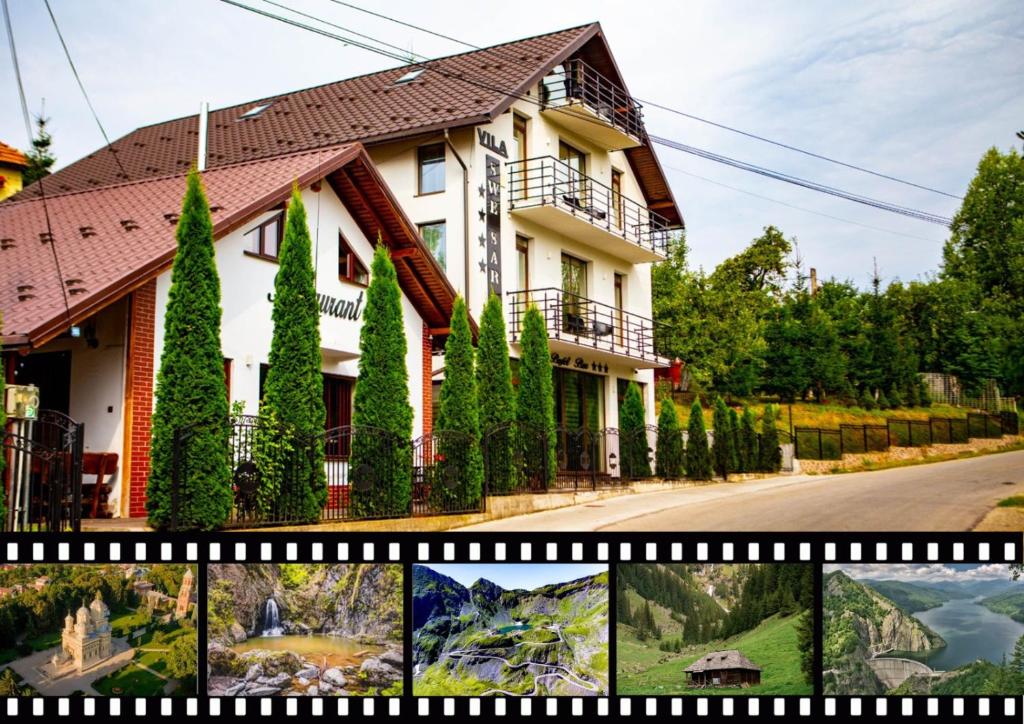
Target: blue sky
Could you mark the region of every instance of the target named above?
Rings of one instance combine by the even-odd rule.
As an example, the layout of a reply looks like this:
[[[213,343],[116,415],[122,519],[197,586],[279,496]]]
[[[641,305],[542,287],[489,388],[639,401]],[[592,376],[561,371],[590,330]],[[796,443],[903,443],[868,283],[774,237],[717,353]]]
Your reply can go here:
[[[514,10],[492,3],[357,0],[394,16],[482,46],[599,19],[633,95],[951,193],[962,194],[982,153],[990,146],[1010,147],[1024,122],[1024,14],[1013,0],[895,3],[711,2],[517,1]],[[87,88],[112,139],[138,126],[196,112],[201,100],[218,107],[376,70],[392,63],[384,58],[262,18],[214,0],[50,0]],[[769,223],[798,238],[803,258],[823,278],[835,276],[867,285],[874,256],[885,280],[919,278],[938,267],[946,229],[828,197],[659,147],[658,152],[686,219],[693,264],[710,268],[741,249]],[[10,1],[27,94],[34,113],[45,96],[59,163],[67,163],[98,148],[103,142],[68,69],[42,2]],[[650,133],[862,194],[948,216],[956,212],[957,201],[825,163],[647,107],[646,120]],[[291,0],[285,4],[431,57],[464,50],[458,45],[367,16],[328,0]],[[7,59],[0,63],[0,89],[7,112],[0,116],[0,140],[23,148],[26,144],[12,69]],[[273,12],[282,11],[259,0],[245,0]]]
[[[517,563],[479,564],[436,564],[430,563],[428,567],[442,574],[450,577],[467,587],[479,579],[484,578],[493,582],[505,589],[523,589],[530,590],[553,583],[562,583],[609,570],[605,564]]]
[[[892,563],[876,563],[874,564],[828,564],[823,567],[826,573],[836,570],[841,570],[851,577],[857,579],[888,580],[898,580],[907,582],[922,581],[936,582],[947,581],[986,580],[1011,580],[1011,574],[1008,566],[1003,564],[960,564],[942,563],[920,564]]]

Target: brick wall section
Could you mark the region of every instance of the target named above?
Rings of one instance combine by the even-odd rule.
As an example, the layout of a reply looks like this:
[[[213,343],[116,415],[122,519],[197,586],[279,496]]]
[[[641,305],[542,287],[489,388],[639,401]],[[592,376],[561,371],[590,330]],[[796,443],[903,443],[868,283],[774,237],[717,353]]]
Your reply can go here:
[[[422,434],[427,435],[431,433],[433,428],[432,371],[432,340],[428,324],[424,323],[422,337],[422,403],[423,427]]]
[[[130,517],[145,517],[146,488],[150,470],[150,458],[151,421],[153,406],[155,351],[156,281],[152,280],[133,293],[129,334],[129,357],[127,375],[128,403],[131,409],[128,445],[128,492],[129,500],[127,512]]]

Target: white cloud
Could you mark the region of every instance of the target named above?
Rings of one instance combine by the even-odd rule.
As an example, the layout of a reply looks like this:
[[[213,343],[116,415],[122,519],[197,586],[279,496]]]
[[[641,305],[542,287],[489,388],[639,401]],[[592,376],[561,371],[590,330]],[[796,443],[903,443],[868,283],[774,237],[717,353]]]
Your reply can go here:
[[[940,563],[922,564],[888,563],[874,564],[827,564],[822,568],[826,573],[838,570],[842,571],[852,578],[860,579],[938,582],[951,582],[975,580],[1010,580],[1010,571],[1008,566],[1003,564],[984,564],[971,567],[961,566],[955,567],[949,564]]]
[[[399,0],[378,6],[380,11],[482,46],[599,19],[633,94],[834,157],[959,194],[966,188],[981,154],[991,145],[1010,146],[1024,116],[1024,14],[1013,0],[972,3],[949,1],[896,5],[883,1],[841,4],[715,2],[519,1],[514,12],[492,4]],[[112,138],[136,127],[195,112],[202,100],[219,107],[371,71],[394,63],[369,53],[209,0],[57,2],[53,5],[84,81]],[[667,171],[688,225],[693,262],[710,268],[740,249],[770,223],[799,238],[806,261],[823,279],[834,275],[866,285],[874,256],[886,277],[916,278],[938,266],[945,229],[817,194],[669,150],[658,149],[663,163],[795,205],[928,239],[921,241],[869,230],[742,195],[672,171]],[[15,2],[11,9],[30,106],[34,112],[45,95],[59,163],[65,164],[96,149],[103,143],[70,73],[42,4]],[[646,109],[649,132],[885,200],[946,215],[956,211],[957,201],[840,168],[650,108]],[[319,0],[297,0],[289,5],[428,56],[463,50],[459,46]],[[0,116],[0,139],[20,147],[27,145],[19,112]],[[0,63],[0,91],[10,111],[16,109],[17,91],[9,62]]]

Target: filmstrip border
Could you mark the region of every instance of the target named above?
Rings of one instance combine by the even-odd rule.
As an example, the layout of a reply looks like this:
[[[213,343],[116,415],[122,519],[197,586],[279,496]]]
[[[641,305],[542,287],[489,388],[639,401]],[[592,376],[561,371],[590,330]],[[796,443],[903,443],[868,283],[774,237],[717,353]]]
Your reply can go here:
[[[1023,535],[1016,533],[617,533],[323,533],[271,532],[166,535],[149,533],[8,536],[0,553],[0,563],[85,563],[174,562],[199,564],[238,562],[377,562],[386,563],[467,562],[491,563],[512,562],[605,562],[611,564],[634,562],[893,563],[1021,563]]]
[[[209,717],[219,719],[311,718],[398,719],[422,720],[487,717],[495,717],[500,720],[562,717],[591,720],[650,719],[695,719],[699,721],[733,721],[775,719],[789,721],[859,722],[881,720],[908,722],[969,721],[1005,722],[1021,720],[1022,701],[1013,696],[913,697],[821,697],[815,696],[627,697],[576,698],[566,697],[510,699],[506,698],[410,697],[384,698],[324,698],[316,697],[232,698],[53,698],[6,699],[5,718],[30,720],[103,717],[163,719]]]
[[[712,563],[728,562],[801,563],[818,566],[815,611],[817,634],[820,642],[820,566],[831,563],[1021,563],[1023,535],[1012,533],[687,533],[357,533],[266,531],[240,533],[165,534],[161,533],[11,535],[0,544],[0,563],[188,563],[196,566],[203,610],[198,631],[201,643],[206,637],[205,594],[208,563],[314,562],[402,563],[406,573],[405,602],[406,660],[410,662],[411,608],[411,566],[420,563],[607,563],[611,572],[617,564],[653,562]],[[688,717],[704,721],[762,719],[845,721],[887,720],[914,721],[976,720],[1020,722],[1024,704],[1019,697],[1001,696],[927,697],[719,696],[626,696],[507,699],[412,696],[410,666],[406,666],[404,696],[387,698],[210,698],[203,692],[187,697],[139,699],[123,697],[7,699],[3,711],[8,718],[28,719],[102,716],[167,718],[174,717],[260,718],[270,716],[377,718],[410,717],[421,719],[493,716],[508,719],[561,716],[617,720]],[[610,637],[610,691],[615,692],[615,636]],[[205,682],[206,658],[200,654],[198,681]],[[821,691],[821,678],[816,674],[816,691]]]

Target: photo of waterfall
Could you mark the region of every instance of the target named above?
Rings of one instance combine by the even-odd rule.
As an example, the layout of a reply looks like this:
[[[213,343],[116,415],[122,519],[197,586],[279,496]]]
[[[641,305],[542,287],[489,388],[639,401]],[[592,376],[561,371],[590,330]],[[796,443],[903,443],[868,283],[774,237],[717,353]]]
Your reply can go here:
[[[209,581],[207,654],[208,666],[207,692],[212,696],[400,696],[403,683],[402,566],[390,564],[290,564],[212,564],[207,567]]]
[[[266,600],[263,621],[262,637],[276,637],[282,635],[282,629],[280,623],[279,607],[272,597]]]

